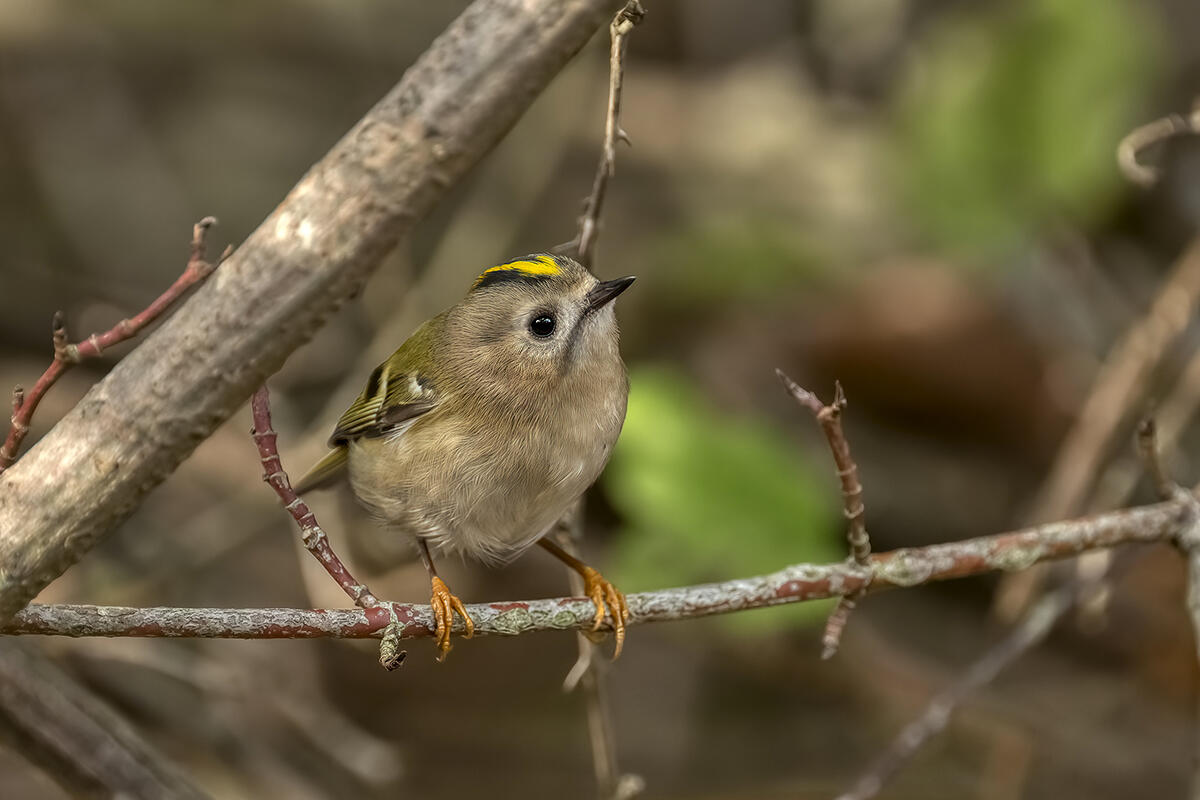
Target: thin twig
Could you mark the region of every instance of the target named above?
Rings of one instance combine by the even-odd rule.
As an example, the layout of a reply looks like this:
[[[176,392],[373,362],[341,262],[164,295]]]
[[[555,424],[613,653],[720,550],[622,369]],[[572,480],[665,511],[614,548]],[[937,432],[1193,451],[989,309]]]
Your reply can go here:
[[[1187,117],[1177,114],[1171,114],[1138,127],[1124,137],[1118,146],[1117,153],[1118,165],[1128,180],[1144,188],[1148,188],[1156,183],[1162,174],[1159,168],[1145,165],[1139,161],[1139,155],[1152,146],[1179,135],[1200,133],[1200,103],[1193,110]]]
[[[13,391],[13,411],[10,430],[0,450],[0,473],[16,462],[22,442],[29,431],[32,418],[45,394],[69,368],[85,360],[99,357],[104,350],[132,338],[161,316],[194,285],[203,281],[232,251],[228,247],[216,264],[206,261],[206,242],[208,230],[218,222],[210,215],[194,225],[189,259],[184,271],[168,289],[136,316],[121,321],[105,332],[93,334],[75,344],[69,343],[63,312],[58,311],[52,317],[52,339],[54,359],[27,395],[19,385]]]
[[[619,766],[614,722],[612,716],[607,673],[608,661],[600,656],[596,635],[589,630],[577,630],[576,635],[578,651],[577,660],[564,679],[563,688],[565,692],[580,691],[584,699],[597,791],[598,800],[628,800],[644,790],[644,781],[640,776],[622,773]],[[581,498],[559,522],[556,533],[557,542],[571,555],[578,557],[578,545],[583,536],[584,500]],[[571,592],[582,596],[584,588],[583,578],[574,570],[567,568]]]
[[[292,488],[289,477],[282,464],[277,445],[277,434],[272,427],[269,392],[265,384],[253,394],[251,403],[254,425],[251,432],[259,453],[263,471],[263,479],[277,494],[286,511],[291,515],[301,532],[303,544],[355,604],[365,610],[387,608],[364,584],[356,580],[333,550],[325,533],[316,520],[314,513]],[[383,635],[380,650],[380,664],[390,672],[403,664],[407,652],[397,649],[394,620],[389,620],[390,624]]]
[[[596,241],[598,237],[600,219],[608,184],[615,171],[616,155],[616,143],[621,140],[630,145],[630,139],[620,125],[620,109],[624,72],[624,60],[628,35],[641,21],[646,11],[638,0],[630,0],[614,18],[610,26],[610,69],[609,94],[601,156],[595,175],[591,193],[586,200],[584,211],[579,221],[579,231],[575,243],[576,259],[586,266],[591,266]]]
[[[871,546],[865,523],[865,507],[863,501],[863,488],[859,479],[857,465],[852,456],[842,426],[841,417],[847,403],[840,383],[835,384],[835,398],[832,404],[826,405],[813,393],[801,387],[777,367],[776,373],[786,389],[801,405],[810,410],[827,438],[841,486],[843,502],[843,513],[847,520],[847,537],[852,561],[859,566],[865,566],[870,562]],[[828,618],[822,640],[823,645],[822,658],[828,660],[836,654],[843,631],[865,589],[860,589],[853,593],[839,597],[837,605]]]
[[[1181,499],[1192,507],[1192,522],[1179,533],[1176,543],[1185,559],[1187,575],[1187,590],[1185,606],[1192,624],[1196,659],[1200,662],[1200,502],[1171,479],[1163,463],[1157,440],[1157,432],[1153,420],[1148,418],[1139,427],[1137,438],[1138,451],[1160,497],[1164,499]],[[1191,798],[1200,798],[1200,736],[1194,731]],[[1200,705],[1197,705],[1196,714],[1200,720]]]
[[[1024,569],[1036,563],[1125,544],[1171,542],[1193,522],[1190,499],[1179,499],[979,538],[871,555],[867,568],[844,562],[822,565],[797,564],[770,574],[715,583],[628,595],[632,624],[686,619],[846,595],[867,587],[871,591],[924,585],[938,581],[1000,571]],[[311,610],[291,609],[133,608],[34,604],[15,615],[11,623],[0,628],[1,634],[229,638],[375,638],[394,620],[399,638],[429,637],[435,627],[429,605],[389,603],[384,608]],[[591,627],[596,607],[585,597],[561,598],[468,605],[468,613],[476,622],[476,635],[517,635],[539,630],[577,630]],[[461,621],[456,621],[454,630],[461,632]]]
[[[1157,425],[1154,417],[1146,417],[1139,423],[1135,437],[1138,454],[1143,463],[1146,473],[1150,478],[1158,496],[1163,500],[1172,499],[1181,489],[1170,477],[1165,467],[1157,441]]]

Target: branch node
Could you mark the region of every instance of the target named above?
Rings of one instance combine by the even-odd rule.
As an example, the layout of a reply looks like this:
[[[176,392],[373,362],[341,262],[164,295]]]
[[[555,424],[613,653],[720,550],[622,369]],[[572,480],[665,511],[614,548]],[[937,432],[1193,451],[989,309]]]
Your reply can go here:
[[[52,342],[55,359],[67,364],[77,364],[81,360],[79,355],[77,346],[69,343],[64,311],[58,310],[52,315]]]

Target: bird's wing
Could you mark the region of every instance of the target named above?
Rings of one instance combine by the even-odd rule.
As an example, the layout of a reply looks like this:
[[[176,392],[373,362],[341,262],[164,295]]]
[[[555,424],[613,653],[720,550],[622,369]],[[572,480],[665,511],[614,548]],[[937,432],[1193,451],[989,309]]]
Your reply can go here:
[[[332,450],[306,473],[295,486],[298,493],[330,484],[342,476],[347,463],[347,445],[352,440],[400,434],[420,417],[437,407],[437,395],[431,383],[414,364],[414,355],[423,352],[431,344],[432,328],[427,322],[388,359],[373,370],[362,393],[340,418],[328,442]]]
[[[379,437],[397,433],[436,406],[436,396],[428,380],[413,369],[406,369],[400,362],[403,348],[372,372],[362,393],[340,418],[329,440],[330,446],[337,447],[362,437]]]

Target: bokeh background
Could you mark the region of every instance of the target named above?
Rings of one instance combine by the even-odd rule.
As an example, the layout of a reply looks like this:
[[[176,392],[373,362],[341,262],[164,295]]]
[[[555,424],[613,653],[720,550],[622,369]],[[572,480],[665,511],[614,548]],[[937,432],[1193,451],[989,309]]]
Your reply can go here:
[[[633,387],[626,429],[611,466],[588,500],[586,555],[628,592],[733,577],[845,556],[837,485],[821,435],[775,381],[777,365],[827,398],[839,378],[851,400],[846,424],[866,488],[869,527],[878,550],[1000,532],[1022,524],[1110,346],[1145,308],[1200,220],[1197,144],[1182,138],[1151,154],[1166,178],[1149,191],[1126,184],[1116,168],[1115,145],[1135,125],[1189,106],[1200,89],[1200,7],[1192,0],[767,0],[750,4],[648,0],[649,16],[631,38],[623,120],[635,146],[620,149],[595,270],[640,278],[618,307]],[[50,313],[63,308],[77,337],[138,311],[183,269],[192,222],[217,215],[216,243],[241,242],[315,160],[379,98],[464,4],[367,1],[208,3],[0,1],[0,386],[32,382],[48,361]],[[582,698],[560,691],[577,646],[569,634],[464,642],[439,666],[427,641],[412,643],[404,670],[384,675],[368,643],[39,640],[34,644],[115,707],[215,797],[591,797],[594,787]],[[824,603],[632,629],[624,656],[608,674],[621,763],[657,798],[828,798],[847,785],[923,704],[1004,633],[992,610],[996,579],[976,579],[870,597],[852,619],[838,658],[819,661]],[[948,728],[883,793],[890,798],[1181,797],[1189,780],[1196,670],[1177,555],[1165,548],[1144,553],[1125,571],[1104,608],[1073,620],[967,704]],[[569,66],[484,164],[385,263],[364,290],[270,381],[286,466],[301,472],[369,371],[423,319],[457,300],[483,267],[569,240],[597,158],[607,80],[607,38],[601,35]],[[344,598],[310,563],[260,475],[244,412],[209,439],[117,532],[45,592],[41,601],[149,605],[344,606]],[[380,596],[423,601],[429,588],[418,564],[389,568],[396,549],[341,494],[328,493],[313,502],[323,524]],[[535,551],[502,571],[448,560],[442,572],[467,602],[563,594],[562,567]],[[0,797],[63,798],[65,793],[15,751],[0,749]],[[41,406],[34,435],[44,432],[120,355],[73,371]],[[1146,405],[1172,389],[1187,360],[1190,334],[1144,389]],[[1123,432],[1109,457],[1119,466],[1131,455]],[[1195,466],[1182,454],[1172,466],[1194,481]]]

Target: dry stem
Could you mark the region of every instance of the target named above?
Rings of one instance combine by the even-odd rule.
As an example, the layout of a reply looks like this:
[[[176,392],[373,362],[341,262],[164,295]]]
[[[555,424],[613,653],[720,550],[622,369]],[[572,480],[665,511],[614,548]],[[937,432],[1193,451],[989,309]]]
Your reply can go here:
[[[871,545],[865,522],[865,507],[863,501],[863,488],[859,480],[857,465],[851,455],[848,442],[844,434],[841,418],[846,405],[846,399],[840,383],[835,384],[835,398],[833,404],[825,405],[816,395],[801,387],[781,370],[776,368],[776,374],[790,394],[803,406],[810,410],[827,438],[841,486],[844,515],[848,521],[847,536],[852,561],[861,568],[868,565],[871,552]],[[828,660],[836,654],[844,630],[850,616],[864,592],[866,586],[850,594],[839,597],[837,605],[828,618],[822,640],[823,645],[822,658]]]
[[[609,94],[601,156],[594,179],[592,191],[585,202],[585,209],[579,221],[579,231],[575,244],[576,258],[583,264],[590,267],[599,230],[600,219],[608,184],[615,171],[617,140],[630,144],[629,136],[621,129],[619,120],[624,71],[624,58],[629,34],[643,18],[645,11],[639,0],[629,0],[624,7],[614,18],[610,26],[610,71]]]

